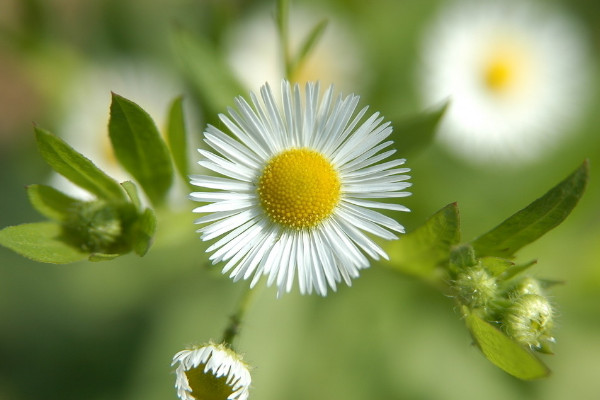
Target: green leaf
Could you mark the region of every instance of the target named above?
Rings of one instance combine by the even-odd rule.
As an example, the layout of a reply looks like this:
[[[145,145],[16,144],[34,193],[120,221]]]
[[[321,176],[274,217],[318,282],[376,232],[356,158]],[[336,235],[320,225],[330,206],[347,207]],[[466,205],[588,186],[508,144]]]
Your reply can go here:
[[[480,260],[482,264],[486,269],[490,273],[494,276],[497,277],[501,275],[503,276],[511,269],[515,267],[515,265],[512,261],[505,259],[497,257],[482,257]]]
[[[488,256],[511,257],[522,247],[534,241],[558,225],[568,216],[583,194],[588,179],[589,167],[587,160],[572,174],[549,191],[543,196],[512,216],[490,231],[475,239],[472,244],[479,256]]]
[[[62,228],[60,224],[53,222],[39,222],[6,227],[0,231],[0,244],[32,260],[45,263],[64,264],[82,260],[88,257],[89,254],[82,251],[76,247],[69,244],[62,238]]]
[[[172,183],[173,177],[173,171],[169,152],[152,118],[141,108],[136,104],[118,95],[113,93],[112,97],[111,112],[109,124],[109,134],[117,159],[133,177],[137,180],[152,203],[158,205],[163,203],[166,194]]]
[[[35,127],[36,138],[39,151],[46,162],[57,172],[65,177],[78,186],[101,198],[109,200],[125,200],[125,194],[118,183],[98,168],[88,159],[76,151],[61,139],[47,131],[37,127]]]
[[[432,142],[434,138],[439,124],[448,107],[448,102],[433,110],[419,114],[401,121],[393,121],[394,130],[390,138],[394,141],[396,147],[404,154],[417,152],[421,150]]]
[[[507,270],[502,273],[501,278],[504,280],[508,280],[528,269],[537,263],[537,260],[533,260],[524,264],[515,264],[506,269]]]
[[[325,19],[316,24],[306,37],[299,51],[291,68],[291,72],[292,78],[297,71],[297,68],[300,67],[306,58],[314,48],[322,36],[329,22]]]
[[[487,322],[474,313],[470,313],[464,306],[462,311],[465,313],[467,325],[475,342],[487,359],[494,364],[506,372],[522,380],[530,380],[543,378],[549,375],[550,371],[546,365],[530,351],[525,348],[511,339],[501,331],[491,324]]]
[[[129,181],[125,181],[121,183],[121,184],[124,189],[131,200],[131,202],[137,211],[140,212],[142,209],[142,205],[137,188],[137,187],[133,182]]]
[[[390,242],[387,248],[391,261],[390,265],[401,272],[427,279],[433,279],[432,275],[437,266],[448,260],[450,249],[460,241],[460,229],[458,208],[455,202],[446,206],[437,212],[420,227],[396,241]]]
[[[156,217],[153,210],[147,208],[139,218],[136,224],[133,242],[133,248],[136,254],[140,256],[144,256],[150,248],[156,229]]]
[[[186,129],[183,111],[183,98],[178,96],[172,103],[170,107],[169,112],[167,131],[167,139],[176,168],[184,182],[189,182],[188,159],[187,138]]]
[[[206,109],[205,115],[211,115],[223,112],[232,104],[235,97],[247,91],[237,80],[223,57],[212,44],[202,37],[193,35],[182,29],[175,31],[174,40],[174,47],[184,72],[190,81]]]
[[[63,221],[68,218],[69,214],[73,212],[81,201],[73,198],[49,186],[40,184],[36,184],[27,186],[27,192],[30,202],[34,208],[44,216],[57,221]]]

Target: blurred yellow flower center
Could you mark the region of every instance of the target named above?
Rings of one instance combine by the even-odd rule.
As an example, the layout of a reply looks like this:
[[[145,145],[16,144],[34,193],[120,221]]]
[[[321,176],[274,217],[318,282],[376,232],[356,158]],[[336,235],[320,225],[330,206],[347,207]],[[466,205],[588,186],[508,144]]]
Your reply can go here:
[[[258,192],[261,204],[268,216],[275,222],[287,227],[297,229],[310,228],[315,226],[331,215],[340,198],[341,188],[339,175],[330,162],[321,153],[305,148],[293,148],[284,151],[273,157],[267,164],[258,182]]]
[[[502,38],[496,43],[492,43],[484,55],[482,67],[482,77],[483,85],[490,91],[497,94],[508,94],[523,90],[531,79],[531,66],[532,61],[530,51],[515,38]]]
[[[486,86],[492,91],[499,92],[506,90],[513,80],[515,73],[515,68],[514,61],[504,57],[499,57],[490,61],[485,69],[484,78]]]

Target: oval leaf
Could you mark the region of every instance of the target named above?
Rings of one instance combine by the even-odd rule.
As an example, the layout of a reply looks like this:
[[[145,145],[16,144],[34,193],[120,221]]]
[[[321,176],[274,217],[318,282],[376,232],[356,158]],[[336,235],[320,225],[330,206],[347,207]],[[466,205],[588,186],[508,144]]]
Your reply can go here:
[[[118,183],[94,165],[92,161],[80,154],[58,137],[40,128],[35,127],[37,145],[40,152],[45,161],[57,172],[78,186],[103,199],[116,200],[125,200],[125,194]]]
[[[167,132],[167,139],[176,168],[184,182],[189,182],[188,159],[187,137],[183,109],[183,98],[178,96],[172,103],[169,110]]]
[[[117,158],[123,167],[137,180],[148,197],[155,204],[161,204],[172,183],[173,173],[169,152],[152,118],[141,108],[136,104],[118,95],[113,93],[112,98],[109,126],[109,135]]]
[[[64,264],[82,260],[88,257],[89,254],[82,251],[76,247],[72,246],[62,239],[62,228],[60,224],[53,222],[39,222],[6,227],[0,231],[0,244],[32,260],[45,263]]]
[[[432,278],[432,273],[437,266],[448,260],[450,249],[460,241],[460,228],[458,208],[456,203],[451,203],[437,212],[420,227],[396,241],[390,243],[387,248],[390,257],[393,261],[390,265],[404,273],[425,278]]]
[[[587,183],[589,171],[587,160],[572,174],[549,191],[543,196],[513,215],[496,227],[473,241],[472,245],[479,256],[487,256],[510,257],[522,247],[534,241],[558,225],[568,216],[583,194]]]
[[[543,378],[549,375],[550,371],[546,365],[530,351],[525,348],[511,339],[498,329],[475,314],[464,310],[466,317],[466,322],[474,340],[477,345],[488,360],[506,372],[522,380],[530,380]]]

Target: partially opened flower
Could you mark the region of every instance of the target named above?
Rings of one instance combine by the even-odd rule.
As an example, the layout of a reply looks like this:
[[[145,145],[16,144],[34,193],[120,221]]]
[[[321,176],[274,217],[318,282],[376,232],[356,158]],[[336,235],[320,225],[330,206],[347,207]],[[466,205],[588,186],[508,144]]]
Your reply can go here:
[[[223,271],[235,280],[252,278],[251,286],[255,285],[261,276],[268,276],[267,284],[277,283],[279,295],[290,291],[297,275],[300,293],[311,293],[313,289],[322,296],[343,279],[349,286],[351,278],[359,276],[359,270],[369,266],[368,256],[374,259],[388,256],[369,235],[391,240],[397,238],[394,232],[404,233],[403,225],[373,209],[408,211],[406,207],[389,200],[406,196],[408,168],[403,168],[404,158],[385,161],[396,151],[390,148],[392,141],[384,141],[392,132],[391,125],[376,113],[361,123],[367,107],[354,114],[360,97],[353,95],[334,98],[331,86],[320,99],[319,83],[308,83],[302,96],[299,86],[283,81],[281,87],[282,99],[278,104],[267,84],[260,89],[261,100],[251,92],[251,105],[240,97],[236,99],[237,110],[229,109],[230,118],[221,114],[220,119],[232,134],[227,134],[213,126],[208,126],[204,140],[215,152],[199,150],[203,158],[198,164],[223,176],[192,176],[191,183],[214,191],[191,193],[191,199],[209,204],[196,208],[195,212],[208,214],[195,221],[206,226],[199,229],[203,240],[221,238],[208,248],[213,263],[226,261]]]
[[[251,382],[251,376],[247,365],[242,360],[240,355],[224,345],[218,345],[211,343],[203,346],[181,351],[174,356],[172,366],[177,364],[176,373],[176,382],[175,386],[179,398],[183,400],[244,400],[248,398],[248,393]]]
[[[540,156],[571,128],[579,115],[586,96],[585,85],[588,73],[585,45],[577,24],[564,15],[532,2],[522,1],[458,1],[444,8],[426,32],[420,69],[421,86],[424,101],[428,106],[449,98],[450,106],[442,124],[439,138],[452,150],[470,161],[481,162],[505,162],[516,163],[533,159]]]

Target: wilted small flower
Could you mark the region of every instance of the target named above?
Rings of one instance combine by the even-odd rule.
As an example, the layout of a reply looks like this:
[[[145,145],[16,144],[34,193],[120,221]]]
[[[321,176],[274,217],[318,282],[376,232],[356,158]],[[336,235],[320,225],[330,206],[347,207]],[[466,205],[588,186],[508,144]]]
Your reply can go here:
[[[498,286],[495,277],[491,275],[488,271],[480,266],[476,266],[467,269],[459,274],[454,282],[454,285],[457,291],[458,296],[462,303],[472,308],[483,307],[487,306],[497,295]]]
[[[545,342],[555,342],[550,332],[553,326],[553,309],[549,302],[545,297],[535,294],[525,294],[518,298],[510,308],[505,312],[504,319],[504,329],[508,335],[518,342],[536,349],[542,348]]]
[[[218,345],[210,343],[203,346],[181,351],[174,356],[172,365],[178,364],[176,371],[176,387],[178,397],[182,400],[244,400],[248,398],[251,379],[248,365],[242,361],[241,356],[223,344]]]

